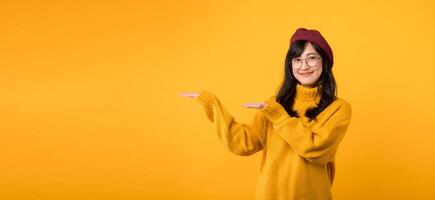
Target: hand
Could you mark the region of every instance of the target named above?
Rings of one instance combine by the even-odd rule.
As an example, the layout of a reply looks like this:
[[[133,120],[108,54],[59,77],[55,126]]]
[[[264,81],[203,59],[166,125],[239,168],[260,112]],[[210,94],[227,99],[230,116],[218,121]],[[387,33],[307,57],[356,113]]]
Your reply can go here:
[[[268,106],[269,105],[265,102],[259,102],[255,103],[246,103],[241,105],[247,108],[251,108],[262,109]]]
[[[192,98],[196,98],[200,95],[199,94],[198,92],[182,92],[178,94],[181,96]]]

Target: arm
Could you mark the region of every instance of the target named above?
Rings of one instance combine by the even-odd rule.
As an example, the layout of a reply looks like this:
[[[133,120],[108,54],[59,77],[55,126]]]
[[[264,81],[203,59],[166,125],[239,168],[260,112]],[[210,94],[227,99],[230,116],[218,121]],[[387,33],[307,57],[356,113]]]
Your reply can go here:
[[[281,104],[275,101],[275,95],[268,100],[268,106],[260,110],[272,123],[274,128],[281,137],[286,141],[296,153],[311,163],[322,165],[333,159],[337,150],[339,143],[342,140],[349,125],[351,117],[351,107],[349,103],[341,99],[337,99],[318,115],[317,119],[312,126],[307,127],[297,118],[289,116]]]
[[[250,123],[246,124],[237,122],[234,117],[230,115],[215,95],[209,91],[203,90],[197,98],[196,98],[205,112],[209,120],[213,122],[218,136],[226,148],[237,155],[243,156],[247,156],[263,149],[265,142],[266,123],[264,115],[258,109]]]

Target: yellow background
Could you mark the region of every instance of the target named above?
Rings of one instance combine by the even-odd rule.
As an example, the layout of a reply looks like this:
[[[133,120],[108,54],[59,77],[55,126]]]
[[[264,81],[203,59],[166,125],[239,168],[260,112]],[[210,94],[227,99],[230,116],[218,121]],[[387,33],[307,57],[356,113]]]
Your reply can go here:
[[[285,55],[290,37],[298,27],[319,29],[333,48],[335,58],[334,71],[338,85],[338,95],[353,105],[353,120],[337,154],[337,172],[333,187],[334,198],[338,200],[397,199],[432,199],[435,195],[435,149],[434,145],[435,91],[434,87],[435,3],[428,1],[318,1],[1,1],[0,9],[0,199],[253,199],[261,152],[249,157],[236,156],[224,148],[197,102],[177,95],[183,91],[210,90],[216,94],[228,110],[242,123],[250,120],[255,110],[241,107],[241,103],[261,101],[272,94],[282,81]]]

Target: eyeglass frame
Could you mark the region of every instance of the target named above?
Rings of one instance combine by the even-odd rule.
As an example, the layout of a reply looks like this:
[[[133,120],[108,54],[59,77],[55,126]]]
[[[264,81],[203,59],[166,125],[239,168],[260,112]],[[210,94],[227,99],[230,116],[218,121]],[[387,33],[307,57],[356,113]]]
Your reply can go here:
[[[317,64],[313,66],[310,66],[307,61],[307,57],[303,59],[299,57],[297,57],[290,59],[290,62],[292,66],[292,68],[299,69],[301,68],[303,64],[302,60],[303,60],[308,67],[311,68],[315,69],[319,67]],[[301,62],[299,66],[297,67],[296,68],[294,64],[293,66],[293,60],[296,58],[297,58],[301,59]],[[314,55],[316,58],[316,63],[317,61],[322,59],[321,55],[316,53],[310,53],[312,54],[308,56]]]

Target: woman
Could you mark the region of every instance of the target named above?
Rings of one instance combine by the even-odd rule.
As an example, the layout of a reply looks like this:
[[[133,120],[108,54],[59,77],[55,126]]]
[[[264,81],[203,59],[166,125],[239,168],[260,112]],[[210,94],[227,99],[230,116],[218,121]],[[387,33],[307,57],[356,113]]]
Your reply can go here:
[[[232,152],[238,155],[249,156],[263,149],[263,154],[255,196],[257,200],[270,200],[274,199],[287,200],[323,200],[332,199],[331,187],[334,179],[335,171],[335,155],[339,145],[349,125],[351,117],[351,106],[346,100],[336,97],[336,83],[332,72],[333,60],[333,53],[328,43],[319,31],[312,29],[298,28],[290,40],[290,46],[285,61],[285,75],[283,83],[278,93],[270,97],[264,102],[244,104],[244,107],[258,109],[251,123],[238,123],[227,111],[216,96],[210,91],[204,90],[199,93],[182,93],[181,95],[197,99],[210,121],[214,123],[218,135],[223,144]]]

